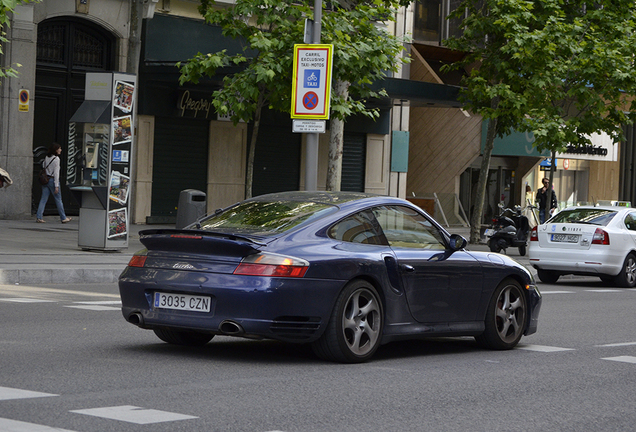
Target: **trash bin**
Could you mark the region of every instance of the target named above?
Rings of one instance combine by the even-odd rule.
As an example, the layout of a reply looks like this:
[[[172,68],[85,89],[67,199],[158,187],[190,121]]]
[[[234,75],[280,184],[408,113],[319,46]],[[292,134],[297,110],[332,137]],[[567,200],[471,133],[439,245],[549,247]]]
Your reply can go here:
[[[195,221],[206,213],[206,194],[201,191],[193,189],[187,189],[180,192],[177,212],[176,225],[176,229],[181,229]]]

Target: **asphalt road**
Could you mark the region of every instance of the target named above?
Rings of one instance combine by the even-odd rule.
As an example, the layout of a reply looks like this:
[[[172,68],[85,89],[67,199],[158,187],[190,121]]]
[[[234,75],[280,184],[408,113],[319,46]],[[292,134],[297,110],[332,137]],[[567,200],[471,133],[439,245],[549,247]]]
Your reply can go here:
[[[252,341],[217,336],[204,348],[194,349],[170,346],[158,340],[151,331],[141,330],[125,322],[120,312],[116,285],[55,286],[35,287],[0,284],[0,431],[24,432],[177,431],[305,432],[318,431],[631,431],[636,427],[636,291],[603,286],[597,279],[572,277],[553,285],[540,284],[544,297],[538,333],[522,339],[519,348],[503,352],[480,350],[472,338],[444,339],[394,343],[382,347],[371,362],[355,366],[321,362],[305,347],[266,341]]]

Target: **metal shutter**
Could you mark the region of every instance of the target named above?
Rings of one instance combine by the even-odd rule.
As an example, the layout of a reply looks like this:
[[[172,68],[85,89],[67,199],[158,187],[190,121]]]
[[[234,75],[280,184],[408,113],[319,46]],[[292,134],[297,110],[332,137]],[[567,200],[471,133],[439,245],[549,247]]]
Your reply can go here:
[[[254,196],[270,193],[294,190],[299,190],[300,183],[301,134],[291,133],[291,127],[284,128],[262,124],[259,129],[255,154],[252,194]]]
[[[365,188],[366,148],[366,134],[358,133],[345,133],[343,143],[343,157],[342,164],[341,187],[341,191],[364,192]]]
[[[201,120],[169,117],[156,117],[155,129],[151,215],[147,223],[175,223],[180,191],[187,189],[196,189],[207,193],[208,135],[209,123]]]

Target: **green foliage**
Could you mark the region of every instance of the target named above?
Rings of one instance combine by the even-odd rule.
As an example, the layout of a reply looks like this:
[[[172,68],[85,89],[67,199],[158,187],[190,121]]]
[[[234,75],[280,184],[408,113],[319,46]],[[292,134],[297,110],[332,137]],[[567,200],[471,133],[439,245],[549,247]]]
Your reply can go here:
[[[605,0],[592,3],[580,0],[465,0],[462,6],[467,8],[469,15],[464,22],[465,32],[462,37],[448,41],[447,46],[470,54],[450,68],[466,68],[476,64],[464,81],[463,97],[469,109],[488,119],[498,118],[497,136],[505,135],[514,130],[534,132],[538,149],[562,150],[569,143],[588,143],[588,134],[604,131],[613,137],[616,142],[622,140],[622,124],[632,124],[635,105],[628,103],[636,93],[636,72],[633,54],[636,50],[636,2],[625,0]],[[495,107],[491,103],[496,96],[500,99]]]
[[[200,11],[207,23],[222,27],[224,35],[244,42],[245,52],[231,56],[225,51],[207,54],[200,53],[185,63],[179,65],[181,73],[180,84],[188,82],[198,83],[201,78],[226,73],[230,67],[241,67],[240,71],[226,75],[223,80],[223,88],[213,93],[215,109],[221,114],[231,114],[232,121],[251,121],[260,104],[284,112],[290,112],[293,59],[293,45],[303,41],[305,18],[313,18],[313,2],[284,0],[239,0],[233,5],[220,7],[212,0],[201,0]],[[366,109],[365,99],[384,95],[370,90],[369,84],[385,76],[386,71],[397,70],[398,64],[397,56],[403,48],[400,40],[390,35],[377,25],[377,21],[392,17],[398,2],[393,0],[372,0],[357,4],[354,9],[349,10],[336,5],[334,11],[325,11],[322,20],[322,43],[334,45],[334,78],[350,82],[350,96],[343,98],[334,97],[331,101],[332,115],[343,119],[354,113],[362,113],[373,118],[378,116],[377,111]]]
[[[5,28],[9,26],[10,24],[9,14],[13,12],[17,5],[32,2],[32,0],[0,0],[0,55],[1,57],[4,53],[2,46],[7,41]],[[7,77],[16,77],[18,72],[12,67],[0,67],[0,79]],[[21,64],[16,64],[15,67],[21,67]]]

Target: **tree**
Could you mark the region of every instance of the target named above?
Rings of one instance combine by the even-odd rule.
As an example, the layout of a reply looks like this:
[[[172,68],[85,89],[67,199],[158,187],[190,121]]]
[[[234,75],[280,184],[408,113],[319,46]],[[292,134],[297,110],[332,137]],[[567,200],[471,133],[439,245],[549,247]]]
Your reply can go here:
[[[10,17],[17,5],[22,4],[29,3],[31,0],[0,0],[0,57],[4,56],[2,45],[7,42],[6,33],[5,28],[10,25]],[[10,65],[8,66],[0,66],[0,79],[7,77],[16,77],[18,72]],[[16,67],[21,67],[21,64],[16,64]]]
[[[313,17],[313,12],[308,1],[272,0],[237,0],[235,4],[226,8],[218,8],[213,0],[201,0],[200,11],[208,23],[222,26],[224,36],[242,40],[245,44],[245,52],[229,56],[226,50],[211,54],[199,54],[185,63],[179,65],[181,72],[180,82],[198,82],[203,76],[212,77],[219,73],[227,73],[223,80],[223,87],[213,93],[213,105],[220,114],[229,114],[234,123],[254,121],[248,159],[245,195],[251,197],[254,157],[262,108],[268,108],[290,113],[293,57],[293,45],[303,41],[305,17]],[[332,4],[333,9],[323,14],[322,24],[323,32],[322,43],[334,44],[334,65],[333,74],[341,90],[331,94],[332,129],[338,130],[338,122],[353,114],[361,113],[375,119],[379,115],[378,110],[366,108],[366,99],[386,95],[370,89],[370,83],[384,76],[385,71],[396,70],[399,60],[397,55],[402,49],[402,41],[390,35],[376,24],[380,20],[391,20],[398,2],[393,0],[374,0],[349,9]],[[342,134],[331,134],[331,140],[339,139],[342,149]],[[230,66],[241,67],[240,71],[232,73],[226,72]],[[330,169],[330,178],[335,175]]]
[[[633,122],[634,104],[627,103],[636,93],[636,72],[633,54],[636,49],[635,15],[636,2],[624,0],[606,0],[592,3],[579,0],[562,1],[552,0],[465,0],[452,17],[457,18],[467,11],[463,36],[446,41],[447,47],[468,53],[463,60],[446,67],[467,69],[467,74],[463,82],[462,96],[468,109],[489,120],[477,192],[475,210],[471,219],[471,242],[478,242],[489,164],[495,137],[502,137],[515,130],[535,133],[535,146],[540,150],[563,151],[569,145],[577,146],[590,144],[589,134],[606,132],[618,143],[622,138],[622,126]]]

